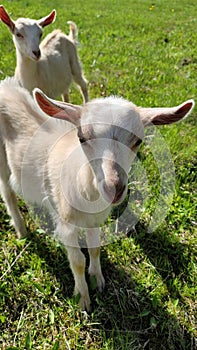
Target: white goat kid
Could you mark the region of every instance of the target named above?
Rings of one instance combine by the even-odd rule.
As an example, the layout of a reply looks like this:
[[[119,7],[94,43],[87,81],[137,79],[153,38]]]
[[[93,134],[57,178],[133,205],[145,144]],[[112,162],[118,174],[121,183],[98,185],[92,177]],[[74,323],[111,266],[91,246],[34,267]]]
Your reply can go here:
[[[38,87],[44,91],[49,96],[54,98],[62,94],[62,100],[69,102],[69,89],[73,79],[79,85],[83,98],[84,102],[88,102],[88,95],[87,84],[82,72],[75,44],[76,42],[77,28],[74,22],[68,22],[70,26],[70,31],[69,36],[66,35],[59,30],[55,30],[51,33],[47,35],[45,39],[40,43],[42,32],[42,28],[54,22],[56,15],[56,11],[54,10],[47,16],[39,20],[35,20],[26,18],[20,18],[15,21],[13,21],[6,11],[3,6],[0,6],[0,18],[8,27],[12,34],[16,50],[17,66],[16,64],[15,76],[25,88],[32,92],[33,88]]]
[[[78,236],[81,227],[85,230],[90,259],[89,274],[95,276],[99,290],[103,289],[105,282],[101,271],[100,260],[99,226],[107,217],[113,205],[117,205],[125,198],[127,191],[128,172],[133,158],[144,135],[144,127],[152,123],[157,125],[170,124],[182,119],[191,111],[194,105],[194,100],[189,100],[177,107],[169,108],[141,108],[123,99],[113,97],[96,99],[82,106],[77,106],[49,99],[40,90],[35,89],[34,96],[39,107],[34,102],[28,91],[18,85],[14,79],[8,79],[0,84],[0,185],[1,193],[14,224],[18,237],[26,234],[24,222],[18,210],[14,191],[23,196],[27,202],[36,203],[47,208],[52,216],[56,227],[56,234],[67,248],[69,259],[75,282],[75,294],[81,293],[79,303],[82,309],[90,310],[90,301],[87,284],[85,278],[85,259],[78,242]]]

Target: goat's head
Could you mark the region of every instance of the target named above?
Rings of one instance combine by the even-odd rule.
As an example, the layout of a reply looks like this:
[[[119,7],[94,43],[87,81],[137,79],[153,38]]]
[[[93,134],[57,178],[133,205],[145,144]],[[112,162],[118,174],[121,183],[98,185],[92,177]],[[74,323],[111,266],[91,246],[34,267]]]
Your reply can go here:
[[[42,35],[42,28],[48,25],[54,21],[56,16],[56,11],[54,10],[47,16],[39,20],[35,20],[26,18],[20,18],[15,21],[13,21],[6,11],[3,6],[0,6],[0,19],[7,25],[13,36],[13,40],[16,48],[23,56],[31,59],[36,61],[40,59],[41,55],[40,48],[39,49],[40,42]]]
[[[62,102],[51,100],[38,89],[34,89],[34,97],[42,110],[50,116],[61,119],[64,119],[72,123],[77,127],[79,141],[84,152],[93,168],[97,181],[98,190],[105,201],[114,205],[119,203],[124,199],[127,192],[127,184],[129,168],[139,146],[144,136],[144,127],[151,124],[160,125],[173,123],[185,117],[192,109],[194,104],[192,99],[176,107],[168,108],[141,108],[136,106],[132,103],[122,99],[113,97],[101,99],[96,99],[83,106],[77,106]]]
[[[103,198],[108,202],[114,204],[120,203],[124,198],[127,192],[128,172],[136,151],[140,143],[144,136],[144,129],[136,108],[133,104],[119,98],[106,98],[104,99],[96,99],[86,105],[82,111],[80,121],[78,128],[78,137],[84,151],[94,170],[97,180],[98,189]]]

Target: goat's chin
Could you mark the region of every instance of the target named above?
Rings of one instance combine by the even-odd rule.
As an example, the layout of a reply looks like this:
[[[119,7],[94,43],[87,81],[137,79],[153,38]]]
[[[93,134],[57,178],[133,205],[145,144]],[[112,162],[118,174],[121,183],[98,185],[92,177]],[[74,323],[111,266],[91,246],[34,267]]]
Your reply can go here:
[[[38,59],[36,56],[30,56],[30,59],[35,62],[38,62],[40,60],[40,56]]]
[[[38,57],[32,53],[31,52],[25,55],[28,55],[26,57],[30,60],[36,62],[40,60],[41,56],[38,56]]]

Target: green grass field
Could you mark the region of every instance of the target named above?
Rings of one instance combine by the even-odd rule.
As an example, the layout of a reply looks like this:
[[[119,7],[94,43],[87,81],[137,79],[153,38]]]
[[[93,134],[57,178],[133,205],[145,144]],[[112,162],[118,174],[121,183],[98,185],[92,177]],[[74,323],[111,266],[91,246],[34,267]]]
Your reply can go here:
[[[94,283],[90,283],[92,306],[92,312],[88,315],[80,311],[76,302],[72,297],[74,282],[64,248],[38,228],[28,212],[23,202],[18,202],[24,215],[29,234],[28,238],[17,240],[4,204],[0,202],[1,249],[0,254],[0,349],[5,350],[38,350],[70,350],[80,349],[123,350],[195,350],[197,346],[197,203],[197,114],[195,108],[192,114],[186,121],[175,125],[159,128],[158,148],[161,140],[170,151],[171,166],[175,168],[175,188],[173,192],[173,199],[169,199],[169,209],[161,222],[154,231],[149,229],[160,196],[161,178],[160,167],[154,157],[151,141],[142,145],[138,157],[138,165],[133,170],[130,180],[130,191],[136,194],[134,209],[138,212],[139,220],[134,230],[102,248],[102,267],[106,282],[105,291],[101,295],[94,289]],[[57,18],[54,24],[44,29],[45,34],[57,27],[68,33],[67,20],[73,20],[78,24],[80,44],[79,53],[83,66],[85,75],[89,82],[90,98],[113,95],[119,95],[141,106],[170,106],[177,105],[190,98],[197,99],[197,37],[196,33],[197,19],[197,8],[195,0],[159,0],[154,2],[137,0],[105,1],[78,0],[56,1],[44,0],[40,2],[35,1],[17,0],[19,1],[4,1],[3,4],[13,18],[22,17],[38,18],[46,15],[55,7],[57,11]],[[8,29],[0,22],[0,79],[13,75],[15,66],[15,49]],[[81,96],[76,87],[72,85],[71,97],[72,103],[81,104]],[[142,169],[146,171],[145,182],[140,182],[138,178],[143,179]],[[146,195],[145,201],[140,197]],[[166,174],[171,169],[165,169]]]

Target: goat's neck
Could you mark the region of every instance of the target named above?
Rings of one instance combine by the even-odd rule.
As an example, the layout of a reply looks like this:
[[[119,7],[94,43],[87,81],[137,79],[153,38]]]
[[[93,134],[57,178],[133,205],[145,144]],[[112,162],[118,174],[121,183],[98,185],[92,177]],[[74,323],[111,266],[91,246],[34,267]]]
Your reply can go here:
[[[34,87],[34,82],[36,78],[38,69],[38,62],[34,61],[27,57],[23,57],[25,56],[17,49],[16,52],[17,64],[15,72],[15,75],[16,77],[25,88],[31,91],[35,86]]]

